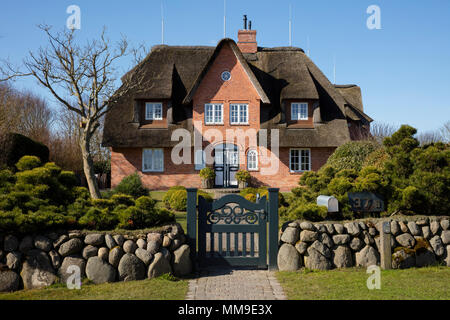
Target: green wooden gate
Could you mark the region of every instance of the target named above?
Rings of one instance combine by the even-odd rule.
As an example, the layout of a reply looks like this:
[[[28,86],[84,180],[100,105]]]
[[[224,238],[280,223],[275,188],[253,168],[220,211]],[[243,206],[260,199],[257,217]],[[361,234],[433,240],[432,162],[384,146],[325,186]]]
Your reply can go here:
[[[213,265],[244,266],[251,266],[257,268],[277,269],[278,233],[278,189],[269,189],[269,200],[264,197],[255,203],[249,201],[241,196],[233,194],[226,195],[219,199],[208,203],[203,197],[199,196],[197,206],[197,189],[188,189],[187,206],[187,231],[188,239],[191,250],[191,257],[198,268]]]

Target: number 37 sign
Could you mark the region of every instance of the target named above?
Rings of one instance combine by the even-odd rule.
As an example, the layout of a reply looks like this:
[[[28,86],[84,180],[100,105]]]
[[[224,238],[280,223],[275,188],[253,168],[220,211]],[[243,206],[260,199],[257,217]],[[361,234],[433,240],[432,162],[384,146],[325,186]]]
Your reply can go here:
[[[384,204],[384,200],[379,196],[373,193],[367,192],[360,192],[358,193],[348,193],[349,200],[352,210],[352,211],[363,212],[381,212],[385,211]]]

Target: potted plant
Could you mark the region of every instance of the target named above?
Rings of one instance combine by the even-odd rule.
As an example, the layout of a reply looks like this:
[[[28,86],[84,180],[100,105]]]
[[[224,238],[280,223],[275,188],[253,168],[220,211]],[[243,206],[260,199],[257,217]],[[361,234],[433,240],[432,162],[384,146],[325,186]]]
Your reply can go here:
[[[202,188],[207,189],[212,189],[214,185],[214,180],[216,175],[213,169],[209,167],[204,167],[206,168],[201,169],[199,174],[202,179]]]
[[[239,184],[239,188],[242,189],[247,188],[248,186],[249,180],[250,182],[251,177],[250,173],[246,170],[239,170],[236,174],[236,178]]]

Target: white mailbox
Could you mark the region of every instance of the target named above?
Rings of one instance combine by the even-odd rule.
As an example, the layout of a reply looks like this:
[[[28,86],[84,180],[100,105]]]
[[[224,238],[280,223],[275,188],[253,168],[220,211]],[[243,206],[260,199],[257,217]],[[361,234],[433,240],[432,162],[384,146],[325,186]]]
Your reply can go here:
[[[331,196],[329,196],[321,195],[317,197],[317,205],[322,206],[326,206],[328,210],[328,212],[338,212],[339,210],[338,201],[335,197]]]

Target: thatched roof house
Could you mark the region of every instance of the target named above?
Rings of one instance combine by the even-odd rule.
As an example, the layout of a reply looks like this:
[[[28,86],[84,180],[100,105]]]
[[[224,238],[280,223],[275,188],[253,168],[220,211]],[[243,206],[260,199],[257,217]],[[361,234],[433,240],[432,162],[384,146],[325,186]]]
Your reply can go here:
[[[209,127],[211,123],[206,123],[206,104],[220,103],[222,122],[213,125],[220,130],[231,127],[222,121],[227,120],[233,103],[246,104],[244,113],[248,113],[248,121],[255,117],[256,121],[250,121],[245,128],[267,129],[269,137],[274,128],[278,131],[280,152],[301,148],[311,149],[308,157],[312,158],[308,169],[317,169],[335,148],[353,139],[358,139],[367,134],[372,119],[364,113],[360,87],[353,85],[333,85],[319,69],[300,48],[288,47],[264,48],[256,45],[256,30],[239,30],[239,43],[227,38],[221,40],[216,47],[198,46],[172,46],[162,45],[154,46],[148,56],[122,78],[123,84],[119,90],[121,98],[115,103],[109,106],[110,110],[106,116],[103,140],[103,145],[113,148],[113,184],[133,170],[141,172],[150,187],[155,187],[154,180],[164,188],[184,180],[186,176],[181,176],[179,180],[170,181],[160,176],[177,174],[176,170],[168,172],[170,159],[164,158],[164,170],[158,173],[142,170],[144,160],[142,155],[143,149],[160,148],[166,153],[179,142],[171,140],[172,134],[176,129],[182,128],[192,133],[196,130],[194,121],[199,120]],[[147,113],[154,108],[161,108],[162,117],[156,119]],[[184,174],[199,174],[192,163],[192,169],[177,167]],[[270,185],[272,180],[262,178],[254,173],[255,179],[261,184]],[[248,150],[239,145],[238,151],[245,155]],[[247,169],[244,160],[237,165],[241,169]],[[314,150],[318,150],[318,160],[314,164]],[[135,152],[138,159],[132,159],[128,152]],[[290,170],[286,171],[293,173],[305,170]],[[199,180],[194,178],[193,185],[197,185]],[[220,78],[225,73],[226,78]]]

